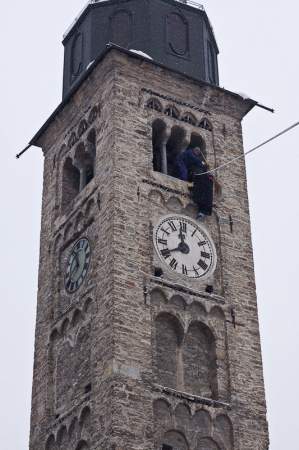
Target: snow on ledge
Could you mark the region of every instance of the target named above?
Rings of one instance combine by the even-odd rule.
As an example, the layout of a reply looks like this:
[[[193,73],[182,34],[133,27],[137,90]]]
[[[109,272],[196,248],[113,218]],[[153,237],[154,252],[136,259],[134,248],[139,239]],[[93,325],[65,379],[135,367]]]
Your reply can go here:
[[[129,51],[136,54],[151,60],[153,60],[153,58],[147,54],[139,50],[131,49]]]

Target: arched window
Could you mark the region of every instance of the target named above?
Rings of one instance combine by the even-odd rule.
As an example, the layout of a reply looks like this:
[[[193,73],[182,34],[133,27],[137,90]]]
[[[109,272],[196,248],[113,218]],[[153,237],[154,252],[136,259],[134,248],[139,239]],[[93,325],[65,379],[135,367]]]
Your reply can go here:
[[[201,120],[198,126],[201,128],[206,130],[212,132],[212,127],[209,121],[205,118]]]
[[[181,119],[182,121],[191,125],[195,126],[197,122],[196,118],[192,115],[194,114],[189,113],[185,113],[182,117]]]
[[[167,107],[164,112],[165,114],[166,115],[173,118],[178,119],[179,119],[179,111],[173,106],[171,105]]]
[[[178,384],[178,375],[180,364],[178,349],[181,344],[183,335],[183,331],[178,319],[171,315],[166,313],[158,316],[155,323],[155,338],[156,366],[158,383],[164,386],[176,389]]]
[[[158,112],[162,112],[163,108],[161,103],[156,98],[152,98],[147,102],[146,107],[153,110],[154,110]]]
[[[163,439],[162,448],[164,450],[188,450],[189,448],[187,441],[183,433],[173,430],[168,432],[164,435]]]
[[[166,125],[162,120],[158,119],[153,122],[152,129],[152,136],[153,158],[153,170],[159,172],[167,174],[167,168],[166,145],[165,139],[166,135]]]
[[[73,164],[72,160],[69,156],[65,161],[63,168],[62,181],[62,210],[65,211],[74,199],[78,194],[80,190],[80,172]]]
[[[183,350],[184,378],[184,383],[186,392],[205,397],[217,399],[218,397],[217,375],[216,350],[215,339],[210,329],[205,324],[198,322],[193,322],[190,326],[184,341]]]
[[[184,150],[186,146],[185,139],[186,132],[183,128],[178,126],[174,126],[171,130],[171,133],[166,146],[167,152],[167,159],[168,173],[170,176],[177,177],[176,162],[177,156]]]

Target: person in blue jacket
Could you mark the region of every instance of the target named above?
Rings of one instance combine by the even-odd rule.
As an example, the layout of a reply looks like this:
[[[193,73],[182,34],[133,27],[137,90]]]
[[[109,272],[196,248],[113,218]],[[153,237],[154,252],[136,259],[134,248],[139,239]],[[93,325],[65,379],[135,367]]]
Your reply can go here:
[[[175,176],[182,180],[186,181],[193,182],[192,195],[193,200],[197,204],[199,213],[197,218],[201,219],[212,214],[214,181],[211,175],[206,173],[209,169],[208,165],[200,148],[201,147],[187,147],[184,151],[177,156],[175,164]]]

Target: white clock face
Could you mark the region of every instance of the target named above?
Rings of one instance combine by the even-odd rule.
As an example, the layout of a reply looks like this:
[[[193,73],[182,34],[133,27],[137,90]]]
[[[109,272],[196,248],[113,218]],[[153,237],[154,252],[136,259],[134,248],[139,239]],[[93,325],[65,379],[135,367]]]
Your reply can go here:
[[[154,230],[154,242],[155,248],[162,262],[171,270],[182,276],[188,277],[194,279],[201,279],[210,276],[215,270],[217,259],[215,247],[206,230],[195,221],[185,216],[172,214],[162,217]]]
[[[85,238],[81,238],[74,246],[68,259],[67,266],[66,270],[65,283],[66,290],[70,293],[72,293],[79,289],[83,282],[87,274],[90,262],[90,257],[91,251],[89,241]]]

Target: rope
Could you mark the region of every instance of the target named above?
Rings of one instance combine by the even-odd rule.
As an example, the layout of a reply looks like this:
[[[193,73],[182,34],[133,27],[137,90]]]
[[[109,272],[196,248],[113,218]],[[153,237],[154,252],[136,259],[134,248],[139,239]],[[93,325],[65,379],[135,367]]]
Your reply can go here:
[[[259,149],[269,143],[275,140],[281,136],[287,133],[296,127],[299,126],[299,121],[292,125],[277,134],[265,141],[253,148],[249,150],[243,154],[238,156],[223,164],[215,168],[200,174],[197,175],[200,176],[207,174],[210,174],[214,173],[223,168],[231,164],[240,159],[244,158],[251,153]]]

